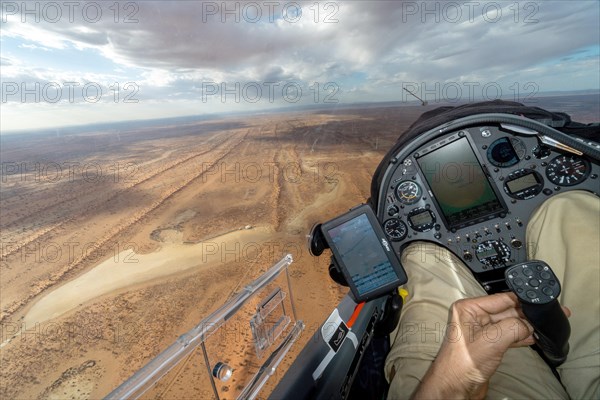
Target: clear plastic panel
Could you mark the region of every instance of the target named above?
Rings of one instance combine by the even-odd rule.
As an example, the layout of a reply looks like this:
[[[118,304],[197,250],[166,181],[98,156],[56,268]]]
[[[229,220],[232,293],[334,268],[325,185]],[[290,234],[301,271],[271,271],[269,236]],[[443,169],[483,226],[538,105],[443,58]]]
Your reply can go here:
[[[138,398],[147,391],[145,398],[180,396],[184,393],[191,394],[195,391],[204,397],[211,395],[218,399],[255,398],[305,327],[301,321],[297,320],[287,268],[292,263],[292,256],[288,254],[261,276],[247,286],[232,299],[184,335],[110,394],[106,399]]]

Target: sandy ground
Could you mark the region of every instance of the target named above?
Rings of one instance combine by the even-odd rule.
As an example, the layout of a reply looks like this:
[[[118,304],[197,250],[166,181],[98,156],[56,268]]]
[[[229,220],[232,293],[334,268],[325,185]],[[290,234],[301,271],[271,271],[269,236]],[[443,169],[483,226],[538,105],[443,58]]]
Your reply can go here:
[[[171,230],[167,236],[170,243],[163,244],[160,249],[146,254],[138,254],[132,249],[125,250],[106,260],[79,276],[44,296],[32,306],[25,316],[24,321],[25,325],[31,326],[37,323],[41,324],[58,317],[76,308],[81,304],[110,293],[116,293],[130,286],[178,274],[191,268],[204,268],[217,265],[221,262],[222,257],[218,251],[213,251],[222,243],[226,245],[237,244],[247,247],[249,243],[263,242],[269,235],[268,228],[260,227],[255,229],[241,230],[218,236],[208,241],[195,244],[176,243],[179,232]]]
[[[0,399],[100,399],[288,252],[295,258],[290,270],[298,314],[307,327],[293,351],[298,352],[346,292],[327,277],[328,257],[312,258],[306,248],[306,235],[313,223],[325,221],[368,199],[371,177],[379,161],[401,132],[429,107],[407,107],[278,114],[181,124],[174,126],[152,126],[114,134],[99,131],[59,137],[42,135],[25,138],[2,138],[2,174],[0,218],[0,324],[1,328]],[[206,398],[211,392],[202,356],[196,352],[170,373],[146,398]],[[248,331],[236,332],[230,362],[253,367],[252,349],[243,343]],[[218,388],[224,393],[235,393],[235,384]],[[294,355],[284,361],[288,366]]]

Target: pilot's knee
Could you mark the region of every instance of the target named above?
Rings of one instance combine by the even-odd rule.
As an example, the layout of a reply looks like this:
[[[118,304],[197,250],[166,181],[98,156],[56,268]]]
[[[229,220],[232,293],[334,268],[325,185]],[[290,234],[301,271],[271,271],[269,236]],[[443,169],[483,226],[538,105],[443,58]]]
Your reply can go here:
[[[581,190],[575,190],[567,192],[561,193],[546,199],[534,213],[534,215],[537,213],[546,211],[547,212],[562,214],[566,211],[576,209],[580,211],[588,211],[596,215],[599,210],[600,204],[600,199],[595,195],[589,192]]]
[[[414,268],[437,264],[446,264],[452,261],[452,255],[448,250],[437,244],[428,242],[418,241],[419,242],[414,242],[404,249],[402,253],[402,262],[405,267]]]

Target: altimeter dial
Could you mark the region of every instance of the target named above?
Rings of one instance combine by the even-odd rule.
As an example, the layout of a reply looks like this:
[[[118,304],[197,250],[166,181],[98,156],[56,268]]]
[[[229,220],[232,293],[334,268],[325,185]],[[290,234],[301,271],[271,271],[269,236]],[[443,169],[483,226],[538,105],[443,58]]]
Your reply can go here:
[[[559,155],[550,161],[546,169],[546,176],[553,184],[561,186],[573,186],[582,182],[587,178],[590,172],[590,165],[588,161],[576,155]]]

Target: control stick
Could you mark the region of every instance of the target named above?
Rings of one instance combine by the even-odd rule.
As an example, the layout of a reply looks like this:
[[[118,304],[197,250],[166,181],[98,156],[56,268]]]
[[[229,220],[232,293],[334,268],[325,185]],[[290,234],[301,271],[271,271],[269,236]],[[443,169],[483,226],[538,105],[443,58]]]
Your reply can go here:
[[[505,272],[505,278],[508,286],[518,297],[524,314],[534,328],[534,336],[547,361],[551,366],[555,367],[563,363],[566,359],[569,349],[568,339],[571,331],[569,322],[557,299],[560,293],[560,284],[554,273],[545,262],[537,260],[531,260],[509,267]]]

